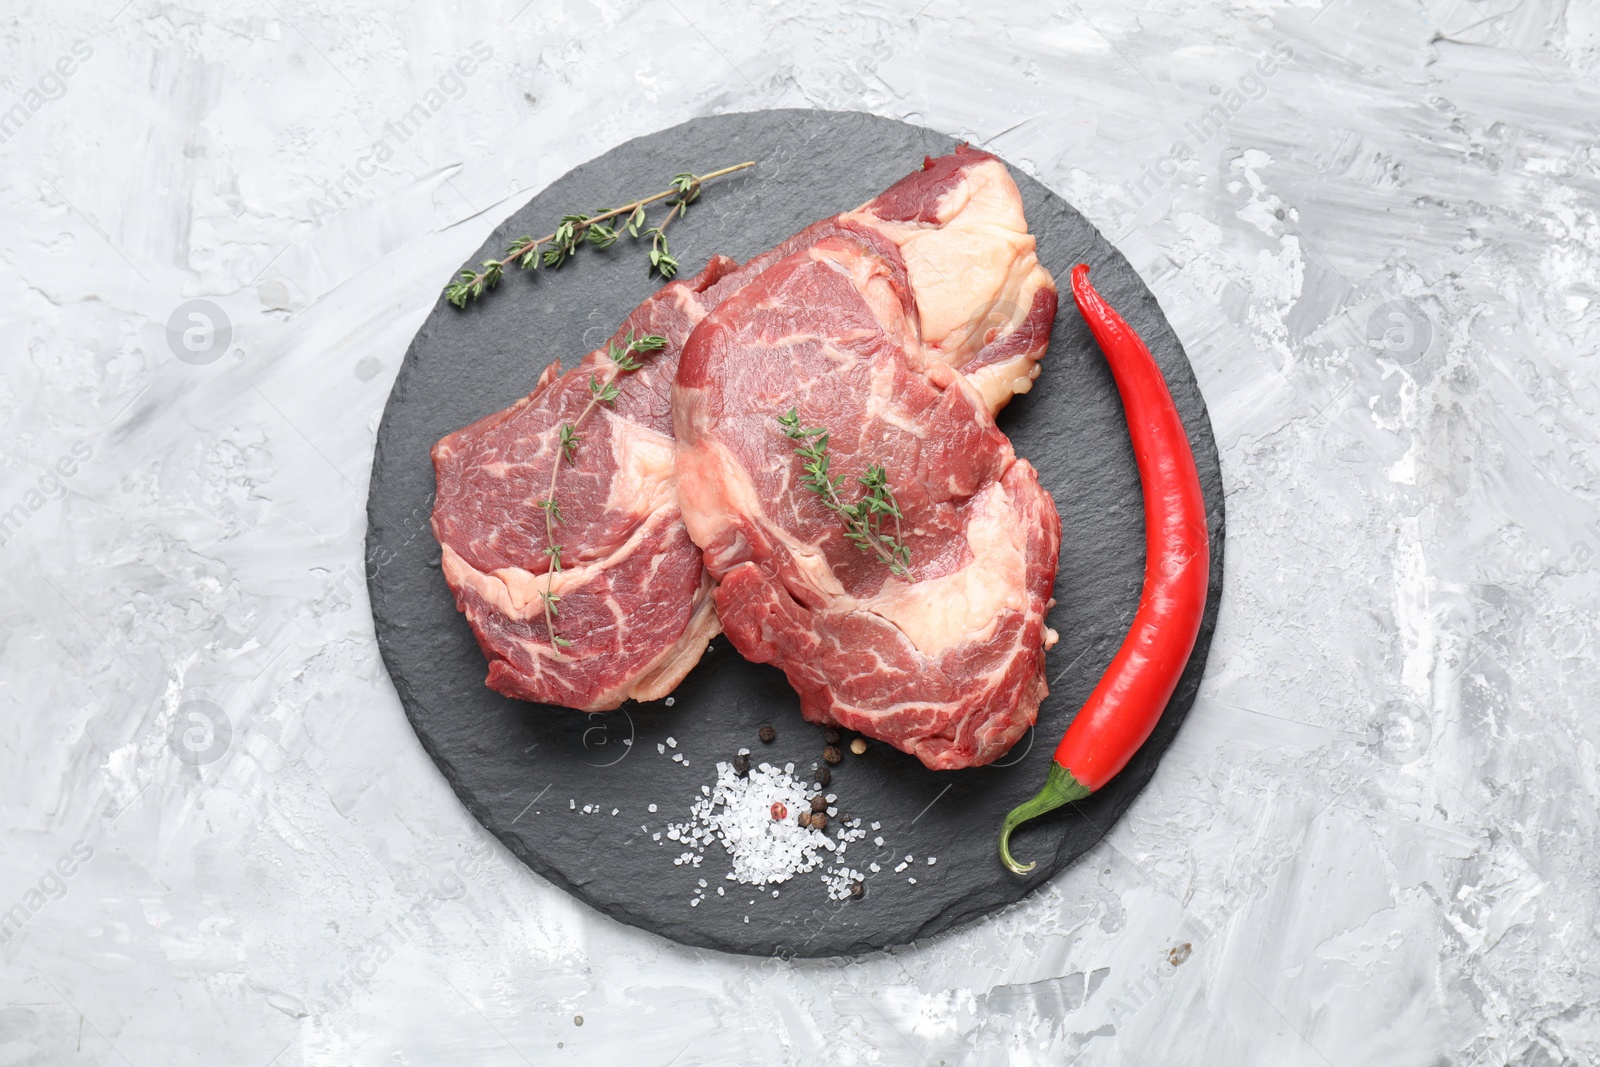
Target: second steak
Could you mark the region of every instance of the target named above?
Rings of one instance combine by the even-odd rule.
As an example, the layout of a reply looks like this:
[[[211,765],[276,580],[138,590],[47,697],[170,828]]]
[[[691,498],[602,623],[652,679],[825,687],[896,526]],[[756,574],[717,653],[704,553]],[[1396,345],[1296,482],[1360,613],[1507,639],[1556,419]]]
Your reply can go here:
[[[1045,622],[1057,566],[1060,518],[1030,464],[1016,456],[991,411],[1030,385],[1053,319],[1055,287],[1034,256],[1015,186],[997,159],[965,150],[935,161],[862,208],[812,227],[757,263],[766,267],[695,328],[685,347],[673,392],[680,503],[688,529],[720,585],[715,598],[724,631],[744,657],[780,666],[800,696],[803,716],[888,741],[936,770],[982,765],[1000,757],[1032,724],[1045,693],[1044,651],[1056,638]],[[903,518],[888,527],[911,552],[903,575],[848,540],[839,515],[813,490],[778,417],[794,408],[802,426],[829,430],[830,475],[843,477],[837,493],[847,502],[861,497],[860,476],[881,465]]]

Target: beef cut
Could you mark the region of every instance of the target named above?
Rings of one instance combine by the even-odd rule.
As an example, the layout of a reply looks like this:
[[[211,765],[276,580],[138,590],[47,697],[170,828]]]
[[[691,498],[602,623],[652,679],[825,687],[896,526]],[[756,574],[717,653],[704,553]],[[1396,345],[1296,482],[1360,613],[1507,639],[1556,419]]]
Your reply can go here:
[[[886,740],[938,770],[983,765],[1003,754],[1033,723],[1045,694],[1044,652],[1057,636],[1045,624],[1057,567],[1060,527],[1054,503],[993,421],[995,410],[1034,381],[1055,315],[1055,283],[1037,261],[1017,189],[999,160],[964,148],[925,166],[859,209],[822,221],[740,269],[741,283],[695,328],[684,347],[672,396],[680,506],[691,537],[703,550],[723,628],[743,656],[781,667],[800,696],[803,716]],[[839,493],[849,502],[861,495],[858,477],[880,464],[902,514],[899,535],[911,554],[903,576],[846,540],[841,519],[805,484],[803,467],[777,418],[794,408],[802,425],[830,431],[831,474],[845,476]]]
[[[626,699],[651,700],[668,694],[699,659],[718,628],[710,579],[681,521],[675,489],[669,393],[683,343],[724,290],[717,286],[737,265],[718,255],[695,278],[666,284],[627,316],[611,342],[622,344],[627,336],[661,335],[666,347],[639,357],[642,366],[619,380],[620,392],[613,405],[597,407],[583,424],[577,448],[560,469],[555,496],[563,519],[555,530],[564,563],[552,586],[559,599],[556,634],[572,646],[561,649],[550,641],[542,601],[549,562],[543,501],[549,491],[561,424],[573,422],[590,399],[590,379],[611,365],[605,346],[592,352],[565,374],[552,362],[527,398],[439,440],[432,452],[438,487],[432,519],[444,576],[489,662],[487,685],[509,696],[593,711],[614,709]]]

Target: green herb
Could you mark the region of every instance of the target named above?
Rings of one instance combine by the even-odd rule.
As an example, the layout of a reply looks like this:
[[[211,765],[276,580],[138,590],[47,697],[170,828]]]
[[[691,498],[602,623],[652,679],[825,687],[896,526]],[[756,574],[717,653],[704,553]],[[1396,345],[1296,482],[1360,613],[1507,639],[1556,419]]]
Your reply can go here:
[[[874,464],[856,479],[866,492],[856,503],[844,503],[839,492],[845,481],[844,476],[830,474],[829,431],[823,427],[802,427],[797,409],[791,408],[786,414],[776,417],[786,436],[795,442],[795,452],[805,463],[806,480],[802,484],[839,516],[845,527],[845,536],[863,552],[877,555],[895,576],[904,576],[911,561],[910,549],[901,540],[901,512],[888,482],[885,467]],[[882,523],[885,516],[894,519],[894,534],[883,532]]]
[[[608,344],[607,354],[611,364],[604,369],[604,378],[599,374],[591,374],[589,383],[590,399],[574,421],[560,425],[557,452],[546,497],[535,503],[545,514],[547,548],[543,551],[549,558],[546,587],[541,593],[545,620],[552,645],[558,648],[571,648],[571,642],[557,634],[555,621],[559,613],[560,596],[553,592],[554,576],[561,572],[563,548],[555,539],[555,527],[563,522],[559,504],[555,497],[558,479],[563,460],[571,463],[581,439],[579,430],[596,407],[602,404],[612,405],[620,394],[619,377],[643,366],[636,356],[660,350],[666,343],[665,338],[653,334],[636,337],[631,330],[620,343],[613,341]]]
[[[462,269],[459,279],[447,286],[444,297],[459,309],[495,287],[513,263],[521,269],[559,268],[585,243],[604,248],[613,245],[625,232],[631,238],[648,237],[651,242],[648,258],[651,269],[667,280],[675,276],[680,264],[671,254],[665,233],[666,224],[687,213],[688,206],[699,198],[704,182],[755,166],[753,161],[702,174],[681,173],[673,177],[671,188],[613,209],[603,210],[593,215],[565,214],[553,232],[541,238],[519,237],[509,247],[505,258],[483,261],[480,270]],[[646,228],[646,206],[670,197],[666,217],[655,226]]]

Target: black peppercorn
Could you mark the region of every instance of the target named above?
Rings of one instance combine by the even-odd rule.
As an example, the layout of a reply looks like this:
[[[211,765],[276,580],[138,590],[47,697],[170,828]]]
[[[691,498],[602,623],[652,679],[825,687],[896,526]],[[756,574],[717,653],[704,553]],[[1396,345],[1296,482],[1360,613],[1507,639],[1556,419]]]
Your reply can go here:
[[[742,778],[748,777],[750,769],[750,759],[748,753],[740,753],[735,756],[732,764],[733,768],[738,776]]]
[[[825,812],[828,805],[826,798],[821,794],[817,794],[810,799],[810,807],[813,812]]]
[[[827,763],[836,765],[842,761],[843,757],[843,753],[838,747],[830,745],[824,749],[823,758]]]
[[[831,772],[829,768],[825,766],[820,768],[816,771],[815,780],[821,787],[827,787],[831,782]]]
[[[826,814],[821,812],[815,812],[810,815],[810,826],[814,829],[821,831],[826,830],[828,823],[828,818]]]
[[[837,745],[840,741],[842,736],[839,730],[834,727],[829,727],[825,729],[823,737],[826,745]]]
[[[859,899],[864,895],[864,883],[858,880],[852,883],[849,888],[849,892],[852,898]]]
[[[764,743],[770,743],[774,741],[776,737],[776,730],[770,725],[763,725],[759,731],[759,738]]]
[[[810,812],[802,811],[798,816],[797,823],[803,827],[808,827],[812,825],[812,816]]]

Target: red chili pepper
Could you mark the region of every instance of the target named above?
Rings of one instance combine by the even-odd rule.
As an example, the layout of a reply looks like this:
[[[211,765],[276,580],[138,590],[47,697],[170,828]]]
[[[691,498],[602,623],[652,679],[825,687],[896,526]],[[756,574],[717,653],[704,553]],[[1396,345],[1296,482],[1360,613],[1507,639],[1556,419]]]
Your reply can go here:
[[[1020,865],[1010,856],[1009,837],[1022,822],[1099,790],[1125,766],[1156,726],[1193,651],[1206,603],[1210,562],[1205,504],[1188,436],[1157,363],[1139,336],[1088,282],[1088,266],[1079,263],[1071,272],[1074,300],[1105,355],[1121,395],[1143,490],[1147,549],[1144,584],[1139,606],[1124,642],[1057,748],[1042,791],[1007,814],[998,837],[1002,862],[1015,873],[1027,873],[1035,864]]]

